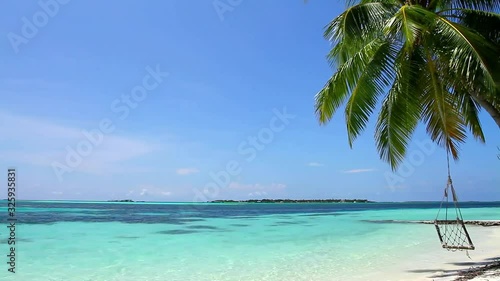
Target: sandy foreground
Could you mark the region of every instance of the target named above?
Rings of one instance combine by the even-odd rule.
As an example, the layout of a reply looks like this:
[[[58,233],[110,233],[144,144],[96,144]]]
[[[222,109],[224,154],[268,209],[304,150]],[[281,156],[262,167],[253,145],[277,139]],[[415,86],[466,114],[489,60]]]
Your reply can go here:
[[[440,253],[433,252],[432,256],[420,262],[416,261],[413,268],[420,268],[412,271],[420,276],[414,280],[456,281],[472,280],[477,281],[500,281],[500,226],[495,226],[489,227],[468,225],[467,228],[477,249],[469,252],[470,260],[465,251],[449,252],[443,249]]]

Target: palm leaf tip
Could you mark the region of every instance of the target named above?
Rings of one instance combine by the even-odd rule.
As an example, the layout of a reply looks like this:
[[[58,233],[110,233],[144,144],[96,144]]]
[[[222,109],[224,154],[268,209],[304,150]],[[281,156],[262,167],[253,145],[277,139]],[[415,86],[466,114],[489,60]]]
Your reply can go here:
[[[482,107],[495,119],[500,128],[500,106],[500,38],[500,28],[495,27],[499,21],[500,0],[440,0],[418,1],[394,0],[348,0],[350,7],[326,26],[324,36],[334,44],[327,57],[334,74],[315,97],[315,112],[320,124],[324,125],[330,121],[340,105],[345,104],[345,117],[349,147],[366,127],[379,99],[383,99],[375,130],[375,137],[380,158],[388,162],[394,171],[405,159],[410,141],[417,124],[421,121],[426,125],[427,133],[435,143],[444,148],[456,161],[469,130],[477,141],[484,142],[484,136],[478,114]],[[422,5],[409,4],[418,2]]]

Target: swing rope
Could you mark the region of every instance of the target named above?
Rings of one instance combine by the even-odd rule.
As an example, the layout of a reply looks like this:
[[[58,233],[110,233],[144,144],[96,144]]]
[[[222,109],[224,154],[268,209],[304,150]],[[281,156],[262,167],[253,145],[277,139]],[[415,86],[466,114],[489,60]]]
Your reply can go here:
[[[460,208],[459,209],[458,198],[456,194],[451,176],[449,154],[448,148],[447,150],[447,164],[448,178],[446,187],[444,191],[444,195],[439,208],[438,213],[434,222],[442,247],[450,251],[465,250],[474,250],[475,248],[465,226]],[[453,204],[455,211],[455,218],[451,219],[448,219],[448,206],[450,205],[449,200],[450,195],[452,196]],[[445,216],[444,220],[439,220],[439,216],[444,203],[445,207]]]

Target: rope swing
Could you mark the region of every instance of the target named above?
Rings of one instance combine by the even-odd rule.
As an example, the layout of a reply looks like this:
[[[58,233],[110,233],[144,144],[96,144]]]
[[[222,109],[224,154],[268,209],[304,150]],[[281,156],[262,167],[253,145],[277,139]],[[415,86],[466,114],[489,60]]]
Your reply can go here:
[[[448,178],[446,187],[444,191],[444,196],[441,202],[434,224],[436,228],[442,247],[450,251],[474,250],[475,248],[465,226],[461,212],[458,203],[458,199],[453,184],[450,171],[449,151],[447,151]],[[454,207],[455,213],[453,214],[450,210],[450,220],[448,217],[448,207]],[[444,204],[444,219],[439,219],[439,216],[443,207]],[[450,194],[453,201],[453,206],[451,206],[450,199]]]

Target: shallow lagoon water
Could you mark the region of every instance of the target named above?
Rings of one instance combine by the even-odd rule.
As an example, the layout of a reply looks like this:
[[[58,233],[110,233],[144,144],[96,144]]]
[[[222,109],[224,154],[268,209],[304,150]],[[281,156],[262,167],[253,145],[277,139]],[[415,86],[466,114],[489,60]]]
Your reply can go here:
[[[8,274],[6,264],[0,274],[0,280],[41,281],[133,281],[149,280],[189,281],[238,280],[246,281],[261,280],[310,280],[315,281],[348,280],[380,280],[381,272],[386,271],[385,280],[401,280],[401,275],[392,279],[394,264],[397,270],[407,269],[408,279],[415,274],[411,269],[416,259],[429,259],[429,250],[441,252],[439,242],[433,225],[389,223],[383,222],[389,220],[434,220],[439,202],[409,203],[299,204],[160,204],[77,202],[47,202],[23,201],[17,211],[18,218],[17,235],[17,274]],[[500,203],[486,203],[472,202],[462,204],[462,212],[466,220],[500,220]],[[7,253],[7,246],[2,236],[1,253]],[[1,208],[0,213],[4,217],[7,209]],[[470,233],[474,240],[474,229]]]

